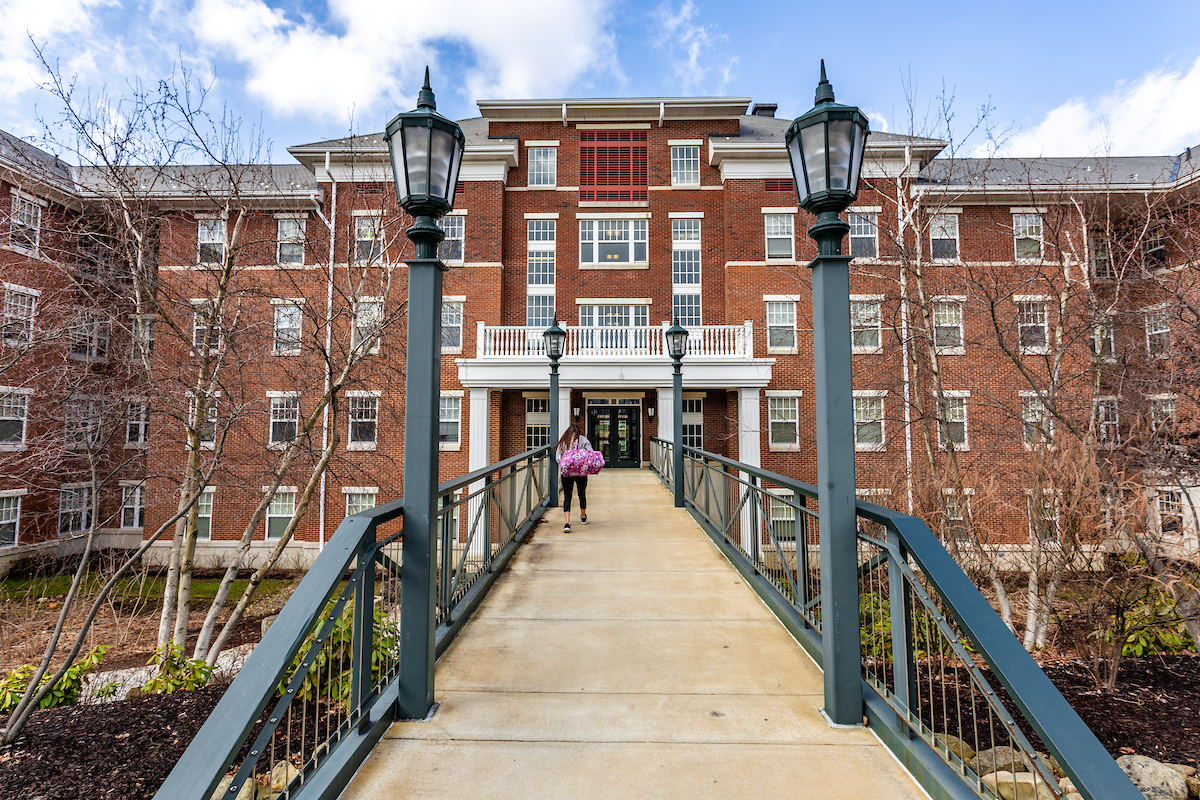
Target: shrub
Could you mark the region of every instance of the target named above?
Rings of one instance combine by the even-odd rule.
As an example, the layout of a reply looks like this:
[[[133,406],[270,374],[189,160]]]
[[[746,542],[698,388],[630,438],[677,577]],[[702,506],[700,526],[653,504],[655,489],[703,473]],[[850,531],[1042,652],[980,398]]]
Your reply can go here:
[[[169,644],[157,649],[147,664],[159,666],[155,676],[142,687],[143,692],[154,694],[168,694],[180,690],[191,690],[201,688],[207,685],[211,676],[212,669],[203,659],[186,659],[182,653],[182,646],[175,644]]]
[[[42,699],[39,704],[39,708],[46,709],[64,705],[71,705],[77,702],[82,689],[85,676],[94,671],[102,660],[110,645],[98,645],[70,666],[64,675]],[[35,671],[35,667],[31,665],[22,665],[12,670],[0,680],[0,712],[9,713],[16,707],[29,685],[29,680]],[[43,677],[39,687],[45,685],[54,675],[48,674]]]
[[[352,658],[353,600],[346,605],[325,641],[312,655],[312,665],[297,691],[297,697],[306,701],[322,700],[348,707],[352,683]],[[399,626],[377,606],[374,611],[372,670],[372,681],[380,680],[384,658],[395,659],[399,646]],[[281,695],[313,646],[316,634],[324,625],[334,605],[331,601],[300,648],[278,689]]]

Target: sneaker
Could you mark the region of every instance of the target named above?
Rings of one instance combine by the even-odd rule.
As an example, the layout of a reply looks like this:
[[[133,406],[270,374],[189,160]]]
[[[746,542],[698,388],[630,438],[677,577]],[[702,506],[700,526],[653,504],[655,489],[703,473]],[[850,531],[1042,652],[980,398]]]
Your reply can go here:
[[[570,532],[571,528],[570,524],[566,523],[563,528],[563,532]]]
[[[582,513],[580,519],[581,524],[586,524],[587,522],[587,517],[586,513]]]

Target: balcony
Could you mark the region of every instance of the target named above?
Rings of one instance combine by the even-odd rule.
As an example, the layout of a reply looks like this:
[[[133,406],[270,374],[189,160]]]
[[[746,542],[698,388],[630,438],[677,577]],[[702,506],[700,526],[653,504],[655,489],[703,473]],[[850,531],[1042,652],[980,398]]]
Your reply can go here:
[[[568,336],[563,357],[604,360],[619,358],[669,359],[665,343],[665,333],[670,323],[664,323],[660,326],[630,327],[597,327],[565,326]],[[476,357],[481,359],[546,358],[543,337],[544,328],[521,326],[491,326],[479,322]],[[699,357],[732,358],[749,360],[753,358],[752,323],[748,321],[742,325],[708,325],[690,328],[686,358]]]

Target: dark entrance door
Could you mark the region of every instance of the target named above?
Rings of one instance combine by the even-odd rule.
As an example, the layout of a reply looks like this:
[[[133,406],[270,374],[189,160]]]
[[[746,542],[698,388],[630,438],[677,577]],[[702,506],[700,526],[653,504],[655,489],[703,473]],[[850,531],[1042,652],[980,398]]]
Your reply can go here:
[[[636,468],[641,466],[640,420],[640,406],[590,406],[588,410],[587,435],[594,448],[600,451],[604,457],[606,467],[631,467]]]

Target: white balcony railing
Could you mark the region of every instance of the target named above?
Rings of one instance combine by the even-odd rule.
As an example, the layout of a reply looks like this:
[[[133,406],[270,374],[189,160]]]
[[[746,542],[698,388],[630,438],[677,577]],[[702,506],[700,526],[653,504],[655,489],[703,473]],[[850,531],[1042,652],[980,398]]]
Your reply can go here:
[[[597,327],[565,326],[567,337],[564,357],[603,358],[643,357],[660,359],[668,357],[665,345],[665,333],[668,323],[658,326],[634,327]],[[521,326],[494,326],[479,322],[477,332],[477,358],[545,358],[543,335],[544,328]],[[727,357],[749,359],[753,357],[753,325],[748,321],[742,325],[708,325],[689,328],[687,356]]]

